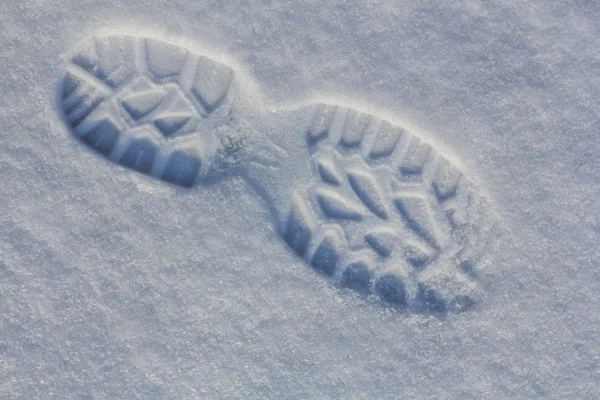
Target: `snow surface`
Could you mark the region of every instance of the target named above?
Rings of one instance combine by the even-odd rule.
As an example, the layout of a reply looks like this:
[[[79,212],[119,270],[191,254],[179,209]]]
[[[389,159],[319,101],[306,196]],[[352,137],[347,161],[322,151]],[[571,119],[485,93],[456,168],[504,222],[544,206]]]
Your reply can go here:
[[[600,250],[600,134],[600,4],[590,1],[456,1],[447,6],[428,1],[261,1],[3,1],[0,17],[1,68],[0,127],[2,180],[0,243],[0,399],[181,398],[584,399],[600,399]],[[233,178],[207,188],[184,190],[118,167],[94,155],[70,135],[57,110],[56,89],[63,75],[66,57],[86,36],[121,31],[148,33],[216,55],[236,69],[237,77],[274,107],[286,107],[325,96],[409,123],[460,159],[467,173],[477,179],[499,217],[503,231],[486,247],[486,268],[478,272],[483,295],[474,309],[442,318],[397,312],[331,286],[284,245],[273,225],[269,209],[244,180]]]

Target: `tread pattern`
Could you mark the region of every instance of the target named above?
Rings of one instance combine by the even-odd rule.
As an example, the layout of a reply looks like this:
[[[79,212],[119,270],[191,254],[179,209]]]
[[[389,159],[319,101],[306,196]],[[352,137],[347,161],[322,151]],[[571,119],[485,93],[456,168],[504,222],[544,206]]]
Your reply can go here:
[[[305,135],[315,180],[307,186],[296,189],[287,219],[282,228],[282,236],[291,248],[317,271],[330,278],[334,284],[362,293],[377,295],[386,304],[418,312],[434,314],[465,310],[471,303],[469,296],[475,284],[474,275],[466,273],[462,265],[475,265],[468,258],[465,249],[474,244],[469,233],[475,223],[468,216],[474,194],[465,176],[439,151],[407,130],[371,115],[350,109],[328,105],[318,105],[313,120]]]
[[[211,128],[226,122],[234,90],[234,74],[232,69],[207,57],[197,55],[179,46],[154,39],[124,36],[94,37],[81,47],[68,66],[63,82],[61,96],[62,108],[66,121],[74,134],[98,153],[123,166],[180,186],[193,186],[205,176],[216,149],[216,142]]]

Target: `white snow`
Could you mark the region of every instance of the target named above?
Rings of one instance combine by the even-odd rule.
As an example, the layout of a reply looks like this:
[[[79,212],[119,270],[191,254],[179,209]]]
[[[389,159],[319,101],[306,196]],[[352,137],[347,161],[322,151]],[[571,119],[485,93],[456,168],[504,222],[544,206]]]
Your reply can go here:
[[[599,399],[600,389],[600,4],[592,1],[469,1],[437,2],[421,0],[332,1],[110,0],[105,1],[3,0],[0,15],[0,169],[0,399],[269,399],[331,398],[358,399]],[[286,247],[273,222],[273,211],[245,180],[233,176],[207,188],[183,189],[123,168],[96,155],[70,133],[60,116],[57,92],[69,55],[90,35],[123,33],[162,38],[232,66],[243,89],[257,100],[248,110],[263,114],[324,98],[400,122],[449,156],[475,181],[496,221],[493,239],[482,250],[485,268],[478,270],[479,297],[473,309],[442,317],[398,312],[373,299],[335,288]]]

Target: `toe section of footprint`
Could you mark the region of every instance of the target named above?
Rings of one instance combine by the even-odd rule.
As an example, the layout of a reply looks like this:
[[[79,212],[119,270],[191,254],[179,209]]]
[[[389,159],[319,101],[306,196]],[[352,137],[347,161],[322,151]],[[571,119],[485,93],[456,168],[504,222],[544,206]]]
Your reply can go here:
[[[438,315],[468,310],[472,305],[478,288],[476,275],[477,263],[466,255],[476,244],[476,236],[464,233],[478,231],[477,221],[469,217],[470,202],[478,196],[465,174],[450,161],[450,155],[403,127],[359,111],[330,105],[316,105],[311,125],[306,128],[306,146],[311,155],[308,167],[314,173],[312,182],[296,188],[287,219],[283,221],[282,235],[288,245],[316,271],[341,288],[380,299],[381,304],[411,312]]]
[[[202,180],[216,151],[214,133],[214,128],[227,122],[234,94],[235,75],[231,68],[206,56],[196,54],[183,46],[152,38],[125,36],[91,37],[77,49],[68,65],[59,91],[61,109],[65,122],[74,135],[98,154],[119,165],[175,185],[187,187],[193,186]]]

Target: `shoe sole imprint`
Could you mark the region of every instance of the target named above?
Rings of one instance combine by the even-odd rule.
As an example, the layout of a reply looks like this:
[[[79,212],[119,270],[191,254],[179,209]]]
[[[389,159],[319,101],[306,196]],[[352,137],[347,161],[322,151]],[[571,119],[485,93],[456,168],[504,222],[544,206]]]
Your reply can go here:
[[[417,312],[438,314],[454,311],[463,311],[473,304],[470,294],[474,291],[476,276],[471,252],[479,231],[474,216],[478,211],[478,199],[465,175],[439,151],[419,137],[400,127],[366,113],[332,105],[318,105],[312,123],[306,132],[306,142],[311,155],[310,164],[316,179],[313,183],[296,189],[288,216],[280,233],[288,245],[315,270],[331,279],[335,285],[363,293],[376,295],[387,304]]]
[[[231,68],[206,57],[195,54],[179,46],[153,39],[124,36],[108,37],[96,37],[83,45],[68,67],[62,87],[61,104],[65,119],[75,135],[94,150],[116,163],[177,185],[191,187],[205,177],[217,147],[213,136],[210,132],[212,127],[224,124],[234,92],[234,74]]]
[[[316,104],[312,122],[306,129],[306,144],[310,154],[309,165],[315,178],[314,182],[295,189],[287,216],[280,230],[281,236],[291,249],[316,271],[328,277],[334,285],[365,294],[378,296],[385,304],[415,312],[435,314],[464,310],[471,306],[476,277],[473,259],[469,258],[479,229],[476,222],[478,198],[464,174],[439,151],[425,141],[401,127],[362,112],[332,105]],[[176,45],[153,39],[124,36],[92,38],[72,59],[67,69],[61,92],[62,111],[73,133],[98,153],[118,164],[176,185],[190,187],[199,183],[207,174],[218,147],[211,129],[227,122],[235,90],[233,69]]]

